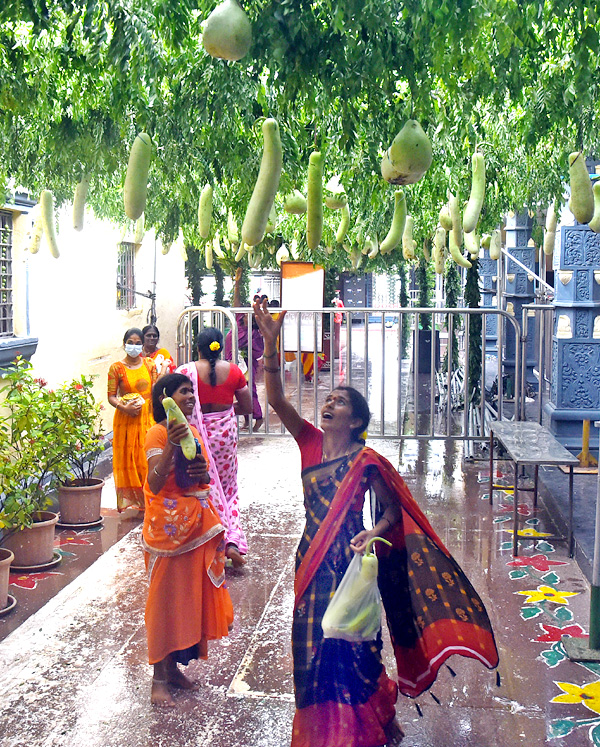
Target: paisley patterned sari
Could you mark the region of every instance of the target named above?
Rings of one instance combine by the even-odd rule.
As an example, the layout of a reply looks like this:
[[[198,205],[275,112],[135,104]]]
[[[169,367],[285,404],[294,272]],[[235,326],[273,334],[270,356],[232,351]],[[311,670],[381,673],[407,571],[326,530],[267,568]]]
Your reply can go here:
[[[374,747],[387,744],[386,729],[394,719],[397,691],[414,698],[432,685],[442,664],[453,653],[477,659],[490,668],[497,666],[498,656],[489,619],[479,596],[421,512],[401,477],[388,461],[367,447],[352,455],[304,468],[302,475],[306,513],[306,527],[297,551],[294,611],[292,637],[296,699],[292,747]],[[373,471],[377,470],[402,509],[402,520],[384,535],[394,546],[377,551],[380,559],[378,580],[397,664],[398,685],[389,678],[381,659],[382,640],[358,643],[322,637],[321,619],[352,558],[350,539],[363,529],[362,512],[364,497]]]

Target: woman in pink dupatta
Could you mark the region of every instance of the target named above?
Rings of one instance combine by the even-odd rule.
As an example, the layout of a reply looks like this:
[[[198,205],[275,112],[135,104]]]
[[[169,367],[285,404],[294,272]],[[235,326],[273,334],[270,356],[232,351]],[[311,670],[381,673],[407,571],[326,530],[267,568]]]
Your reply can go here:
[[[248,547],[246,537],[240,523],[238,500],[237,471],[237,445],[238,439],[237,416],[252,413],[252,400],[245,377],[237,365],[220,359],[223,343],[222,333],[212,326],[199,333],[197,340],[199,360],[181,365],[176,371],[189,377],[192,383],[197,404],[189,421],[197,428],[208,451],[211,499],[225,527],[226,555],[236,568],[244,565]]]

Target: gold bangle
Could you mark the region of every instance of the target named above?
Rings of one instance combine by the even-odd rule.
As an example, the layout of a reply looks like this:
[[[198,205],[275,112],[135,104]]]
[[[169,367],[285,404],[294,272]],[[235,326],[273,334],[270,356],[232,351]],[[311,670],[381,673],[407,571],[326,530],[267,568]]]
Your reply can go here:
[[[155,466],[153,469],[154,472],[157,476],[162,477],[168,477],[169,473],[165,474],[159,472]]]

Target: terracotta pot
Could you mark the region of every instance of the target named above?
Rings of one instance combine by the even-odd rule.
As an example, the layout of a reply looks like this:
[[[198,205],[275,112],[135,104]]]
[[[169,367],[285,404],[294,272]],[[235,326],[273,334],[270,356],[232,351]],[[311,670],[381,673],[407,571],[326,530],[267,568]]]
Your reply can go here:
[[[0,613],[7,605],[10,566],[14,558],[14,554],[9,550],[0,547]]]
[[[75,481],[68,485],[60,485],[58,489],[58,496],[60,515],[61,524],[86,524],[98,521],[101,517],[101,492],[105,482],[99,478],[92,478],[87,481]]]
[[[20,530],[3,539],[3,547],[10,550],[14,553],[13,565],[17,567],[37,566],[49,563],[53,560],[54,550],[54,532],[55,526],[58,521],[58,514],[47,511],[41,511],[36,514],[32,527]]]

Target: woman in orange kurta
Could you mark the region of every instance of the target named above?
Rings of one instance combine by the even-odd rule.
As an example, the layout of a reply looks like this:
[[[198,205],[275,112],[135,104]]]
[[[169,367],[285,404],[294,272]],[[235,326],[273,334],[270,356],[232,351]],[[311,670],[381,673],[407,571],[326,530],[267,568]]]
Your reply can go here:
[[[162,401],[167,395],[172,398],[188,418],[193,413],[196,402],[191,380],[182,374],[168,374],[160,379],[153,393],[153,410],[156,423],[145,436],[149,473],[144,487],[146,506],[143,529],[143,543],[149,580],[149,591],[145,617],[148,643],[149,663],[154,665],[151,699],[153,704],[169,707],[174,705],[168,686],[192,690],[196,686],[178,668],[177,663],[187,665],[192,659],[207,658],[207,641],[225,637],[233,620],[232,603],[224,583],[225,541],[224,528],[211,501],[206,454],[197,430],[191,425],[199,453],[195,460],[188,461],[183,457],[179,443],[187,432],[188,425],[171,421],[168,425]]]
[[[147,432],[153,422],[151,411],[151,395],[152,387],[157,378],[157,372],[153,362],[149,358],[142,358],[143,338],[141,330],[132,327],[124,335],[123,342],[126,355],[124,359],[111,364],[108,376],[108,401],[115,409],[113,424],[113,469],[117,498],[117,507],[120,513],[128,507],[143,511],[144,507],[143,487],[147,472],[147,464],[144,446],[144,440]]]

